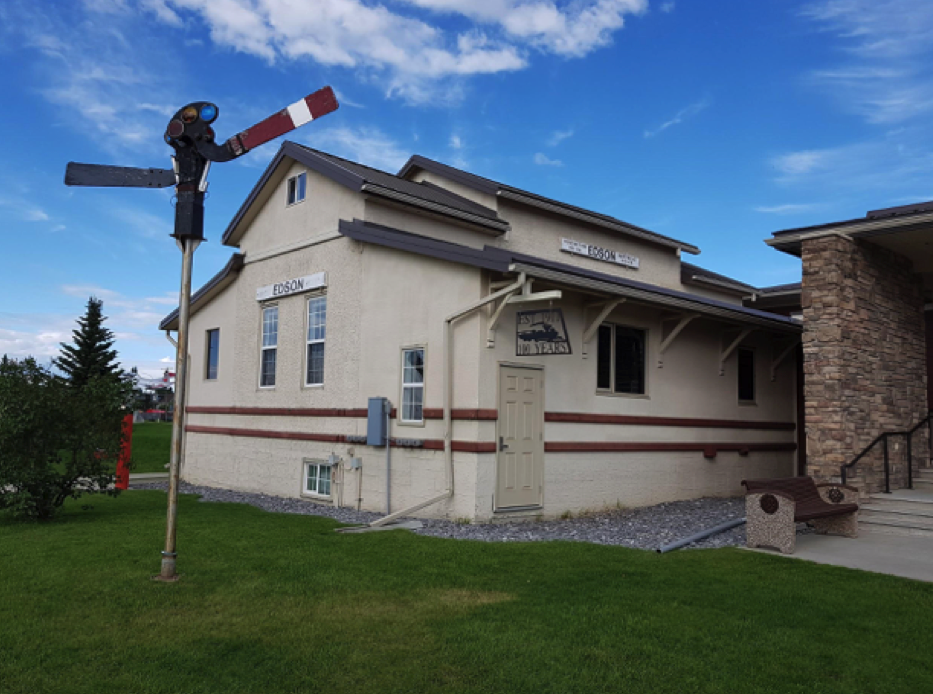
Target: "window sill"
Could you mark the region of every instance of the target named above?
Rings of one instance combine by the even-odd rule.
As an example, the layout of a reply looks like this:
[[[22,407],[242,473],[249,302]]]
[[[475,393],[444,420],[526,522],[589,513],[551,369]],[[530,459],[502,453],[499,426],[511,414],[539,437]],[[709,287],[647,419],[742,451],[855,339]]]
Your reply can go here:
[[[290,203],[286,203],[286,209],[299,205],[305,202],[307,198],[303,198],[305,199],[300,200]]]
[[[741,407],[757,407],[758,405],[756,401],[744,401],[740,400],[737,404]]]
[[[650,396],[647,394],[640,394],[618,393],[603,391],[596,391],[596,396],[601,396],[627,399],[650,400]]]
[[[324,384],[322,383],[320,384],[303,384],[301,388],[308,390],[320,390],[324,389]]]
[[[323,505],[332,505],[334,504],[332,496],[328,495],[319,495],[311,492],[303,491],[300,494],[300,498],[322,504]]]
[[[425,424],[424,420],[416,421],[409,421],[398,419],[397,418],[396,423],[399,426],[405,427],[424,428]]]

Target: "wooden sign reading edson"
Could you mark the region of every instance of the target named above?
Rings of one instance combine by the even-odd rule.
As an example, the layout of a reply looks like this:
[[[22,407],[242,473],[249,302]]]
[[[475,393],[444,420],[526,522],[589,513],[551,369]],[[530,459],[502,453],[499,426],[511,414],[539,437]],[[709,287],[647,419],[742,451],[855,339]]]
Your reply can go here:
[[[256,291],[256,301],[264,301],[270,299],[314,290],[326,286],[326,273],[320,272],[314,274],[284,281],[258,288]]]
[[[564,354],[571,355],[571,347],[563,314],[561,309],[543,309],[539,310],[516,312],[517,322],[516,349],[516,356],[530,356]]]

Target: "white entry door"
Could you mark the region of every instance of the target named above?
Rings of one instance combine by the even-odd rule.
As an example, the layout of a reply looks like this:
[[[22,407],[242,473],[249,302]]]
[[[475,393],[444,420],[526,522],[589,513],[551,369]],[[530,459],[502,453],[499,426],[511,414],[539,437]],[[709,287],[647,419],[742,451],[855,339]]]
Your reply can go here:
[[[501,366],[499,385],[497,478],[495,504],[497,510],[518,507],[541,506],[543,502],[544,450],[543,432],[544,422],[544,376],[543,369]]]

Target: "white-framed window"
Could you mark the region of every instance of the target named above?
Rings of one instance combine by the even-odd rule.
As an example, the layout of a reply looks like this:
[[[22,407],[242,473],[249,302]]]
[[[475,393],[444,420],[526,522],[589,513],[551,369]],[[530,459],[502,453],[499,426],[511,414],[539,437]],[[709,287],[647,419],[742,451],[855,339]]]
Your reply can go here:
[[[278,327],[278,306],[269,306],[262,309],[262,332],[260,364],[260,387],[275,387],[276,378],[277,341]]]
[[[206,367],[205,378],[208,380],[215,380],[218,378],[219,350],[220,329],[211,329],[206,331]]]
[[[755,403],[755,354],[753,349],[740,347],[737,351],[738,369],[737,379],[738,391],[738,400],[742,403]]]
[[[332,466],[322,461],[305,460],[304,465],[304,493],[324,497],[329,497],[331,493]]]
[[[308,304],[308,322],[306,352],[306,374],[305,385],[309,386],[316,385],[324,385],[324,365],[326,326],[326,295],[309,297]]]
[[[288,178],[287,183],[287,205],[292,205],[300,202],[304,200],[306,195],[306,188],[307,176],[304,172],[295,176]]]
[[[423,423],[424,383],[424,347],[402,349],[402,393],[400,413],[400,422]]]
[[[636,395],[646,394],[645,383],[645,373],[647,332],[643,329],[620,325],[603,324],[598,328],[597,351],[597,390],[612,393]]]

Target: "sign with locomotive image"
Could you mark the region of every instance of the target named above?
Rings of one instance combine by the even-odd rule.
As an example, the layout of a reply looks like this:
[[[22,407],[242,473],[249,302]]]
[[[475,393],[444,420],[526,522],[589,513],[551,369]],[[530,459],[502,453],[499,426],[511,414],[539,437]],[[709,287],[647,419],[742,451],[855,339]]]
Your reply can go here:
[[[517,312],[516,356],[555,355],[568,355],[572,353],[562,309],[542,309],[537,310]]]

